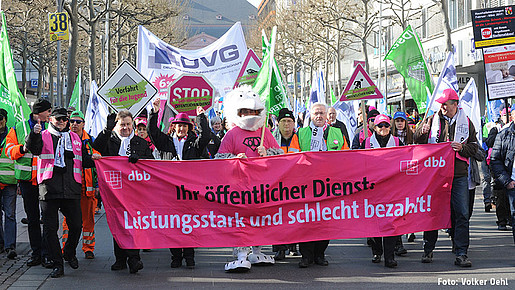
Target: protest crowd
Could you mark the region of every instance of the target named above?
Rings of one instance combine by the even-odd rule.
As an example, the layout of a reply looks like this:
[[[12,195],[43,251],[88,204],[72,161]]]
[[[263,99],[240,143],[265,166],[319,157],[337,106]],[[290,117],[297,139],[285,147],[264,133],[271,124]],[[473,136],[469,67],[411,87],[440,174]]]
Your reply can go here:
[[[42,266],[51,269],[51,277],[61,277],[64,273],[64,260],[73,270],[79,267],[76,249],[82,237],[82,248],[85,259],[95,259],[94,214],[101,205],[94,160],[110,156],[126,156],[128,161],[137,165],[139,159],[181,160],[261,157],[311,151],[355,150],[447,142],[456,153],[450,206],[452,226],[447,231],[452,240],[456,266],[469,267],[473,265],[467,254],[469,246],[469,223],[476,186],[483,183],[485,212],[489,212],[495,205],[499,231],[504,231],[511,227],[515,211],[515,182],[512,173],[515,151],[513,145],[515,111],[503,109],[500,120],[483,124],[487,135],[484,144],[478,144],[475,127],[460,107],[459,98],[455,90],[447,89],[436,100],[441,106],[440,110],[430,117],[423,119],[397,110],[392,116],[379,113],[373,106],[367,106],[366,111],[359,115],[359,128],[353,133],[337,118],[335,109],[320,102],[312,103],[303,127],[298,127],[298,119],[290,109],[282,108],[276,117],[267,121],[267,113],[264,104],[250,86],[241,86],[228,94],[225,100],[224,121],[229,129],[222,126],[222,119],[218,114],[209,119],[201,107],[197,107],[197,116],[193,121],[183,112],[169,119],[169,128],[159,129],[160,98],[154,100],[148,113],[144,110],[137,118],[125,110],[109,114],[105,128],[94,139],[84,129],[86,119],[81,111],[52,106],[47,100],[39,99],[33,104],[31,118],[11,129],[5,127],[6,111],[0,109],[0,124],[2,148],[2,207],[5,219],[2,229],[2,249],[10,259],[16,258],[16,219],[14,206],[17,189],[21,193],[28,222],[30,243],[32,254],[27,266]],[[275,255],[263,254],[261,244],[234,248],[235,260],[224,265],[227,272],[247,272],[253,264],[273,264],[288,254],[301,256],[298,266],[304,269],[313,265],[329,266],[324,253],[330,243],[329,239],[272,246]],[[417,237],[413,234],[404,236],[371,237],[366,240],[372,251],[371,261],[392,268],[397,266],[396,256],[402,257],[408,253],[403,246],[403,238],[412,241]],[[113,238],[115,262],[110,269],[114,271],[129,269],[129,273],[136,273],[144,267],[137,249],[122,249]],[[171,248],[171,267],[195,267],[195,248]],[[424,250],[421,263],[432,263],[439,230],[423,232]],[[58,236],[60,211],[64,217],[62,237]],[[266,121],[272,125],[262,129]],[[477,162],[481,164],[482,180]]]

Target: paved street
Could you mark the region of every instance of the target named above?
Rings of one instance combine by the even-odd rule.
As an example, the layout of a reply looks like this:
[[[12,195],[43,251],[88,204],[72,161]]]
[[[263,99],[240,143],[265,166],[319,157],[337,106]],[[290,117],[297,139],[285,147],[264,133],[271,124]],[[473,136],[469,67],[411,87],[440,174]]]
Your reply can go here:
[[[328,267],[312,266],[306,269],[299,269],[297,265],[299,257],[289,257],[273,266],[263,267],[253,267],[250,272],[241,274],[226,274],[223,269],[224,263],[231,259],[232,248],[218,248],[196,249],[196,257],[197,267],[193,270],[184,268],[170,269],[170,253],[168,249],[160,249],[140,253],[145,268],[135,275],[130,275],[128,271],[112,272],[109,267],[114,261],[111,236],[108,229],[105,215],[97,215],[95,260],[85,260],[82,251],[78,249],[80,268],[75,271],[65,264],[65,276],[59,279],[53,279],[48,277],[51,270],[38,266],[29,268],[24,264],[28,258],[29,249],[26,225],[18,224],[18,259],[14,261],[8,260],[4,254],[0,254],[0,289],[139,289],[154,289],[177,288],[193,289],[202,288],[231,288],[262,289],[269,287],[276,289],[295,288],[315,288],[319,289],[338,288],[422,289],[443,287],[445,282],[458,285],[469,283],[469,287],[485,289],[492,288],[490,282],[508,283],[508,285],[494,288],[515,289],[515,249],[511,233],[498,231],[495,224],[495,212],[484,213],[481,197],[478,193],[475,202],[475,209],[471,223],[471,245],[469,256],[474,264],[472,268],[459,268],[453,264],[454,257],[451,253],[451,241],[441,230],[433,264],[420,264],[422,252],[421,233],[417,233],[417,239],[412,243],[405,242],[405,246],[409,252],[407,256],[397,258],[399,265],[396,269],[385,268],[382,264],[371,264],[371,249],[365,245],[365,239],[339,240],[332,240],[327,251]],[[22,206],[22,199],[18,198],[17,221],[25,216]],[[474,283],[486,283],[486,286],[474,285]],[[266,247],[264,251],[271,252],[271,247]]]

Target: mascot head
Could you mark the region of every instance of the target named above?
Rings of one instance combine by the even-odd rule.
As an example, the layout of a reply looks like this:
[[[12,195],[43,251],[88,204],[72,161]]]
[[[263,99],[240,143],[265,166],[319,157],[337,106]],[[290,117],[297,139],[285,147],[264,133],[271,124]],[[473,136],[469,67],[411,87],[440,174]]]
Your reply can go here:
[[[264,125],[266,114],[265,108],[263,102],[260,100],[259,95],[252,90],[251,86],[244,85],[233,90],[224,97],[224,111],[228,122],[237,126],[244,130],[251,131],[255,131]]]

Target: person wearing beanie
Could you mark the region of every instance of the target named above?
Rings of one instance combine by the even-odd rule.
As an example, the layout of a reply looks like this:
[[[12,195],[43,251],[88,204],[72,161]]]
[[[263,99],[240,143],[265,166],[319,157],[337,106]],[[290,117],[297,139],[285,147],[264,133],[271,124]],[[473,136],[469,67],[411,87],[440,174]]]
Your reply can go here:
[[[32,169],[37,167],[37,158],[30,152],[25,144],[26,138],[37,124],[44,130],[46,129],[48,120],[51,113],[52,105],[47,99],[39,98],[34,102],[29,119],[22,122],[18,122],[14,128],[11,128],[6,138],[6,154],[14,163],[15,177],[18,181],[19,186],[23,200],[24,209],[27,216],[29,241],[32,252],[31,257],[27,262],[27,266],[33,266],[41,264],[45,267],[51,268],[53,263],[48,256],[48,249],[43,241],[40,222],[40,213],[39,192],[36,171]]]
[[[400,139],[391,134],[391,122],[389,117],[383,114],[375,116],[374,125],[374,133],[363,141],[360,147],[362,149],[370,149],[401,146],[404,145]],[[371,244],[373,255],[372,263],[381,263],[381,257],[384,252],[384,266],[391,268],[397,267],[397,262],[394,258],[396,243],[399,240],[400,236],[390,236],[388,237],[375,237],[371,239]]]
[[[369,111],[368,111],[367,115],[368,129],[368,136],[371,136],[373,131],[375,117],[379,115],[379,111],[378,111],[374,109]],[[355,134],[352,144],[352,149],[359,149],[361,144],[365,139],[364,129],[364,125],[362,128],[358,128],[357,130],[360,134]]]
[[[418,127],[415,133],[415,142],[418,144],[450,142],[451,148],[455,151],[454,176],[452,183],[451,196],[451,216],[452,226],[450,233],[453,243],[456,257],[454,262],[456,266],[465,267],[471,267],[472,263],[467,256],[469,245],[469,211],[470,197],[468,189],[468,177],[469,158],[474,157],[478,150],[478,142],[476,136],[476,131],[473,124],[459,106],[459,98],[457,92],[452,89],[446,89],[435,101],[441,104],[440,110],[426,120],[426,122]],[[435,247],[438,236],[438,230],[424,232],[424,253],[422,259],[422,263],[431,263],[433,258],[433,251]]]
[[[77,269],[79,265],[76,255],[76,248],[79,241],[82,226],[81,209],[82,170],[94,167],[94,160],[100,159],[100,155],[94,153],[91,155],[82,144],[80,137],[75,133],[68,130],[68,115],[65,108],[55,108],[51,114],[48,128],[43,131],[40,123],[35,125],[26,142],[26,146],[33,154],[38,156],[37,169],[37,179],[39,186],[40,198],[43,220],[43,238],[47,243],[49,254],[53,262],[53,271],[49,274],[53,278],[58,278],[64,275],[64,260],[68,262],[72,269]],[[59,227],[59,211],[65,216],[69,229],[68,238],[62,250],[59,241],[58,233]]]
[[[300,152],[300,148],[297,134],[295,132],[295,121],[294,117],[293,112],[287,108],[283,108],[279,111],[278,122],[278,129],[271,133],[281,147],[284,153],[293,153]]]

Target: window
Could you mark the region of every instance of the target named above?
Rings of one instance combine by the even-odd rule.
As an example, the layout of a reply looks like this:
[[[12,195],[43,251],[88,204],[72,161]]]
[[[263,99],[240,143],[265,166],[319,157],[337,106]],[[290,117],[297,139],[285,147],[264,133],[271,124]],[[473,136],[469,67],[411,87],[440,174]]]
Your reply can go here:
[[[448,12],[449,22],[451,29],[456,29],[465,25],[471,22],[471,13],[470,13],[472,6],[472,0],[447,0],[448,8]]]

